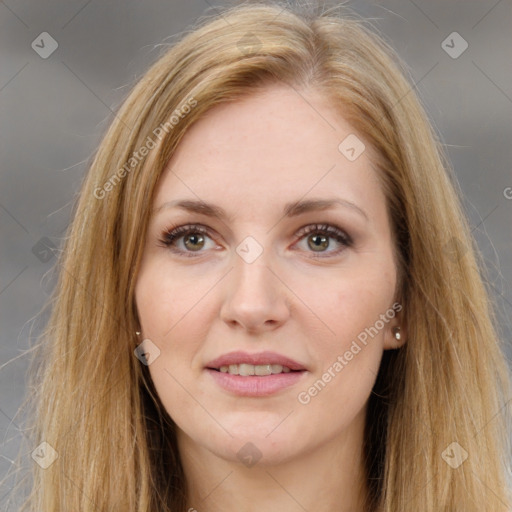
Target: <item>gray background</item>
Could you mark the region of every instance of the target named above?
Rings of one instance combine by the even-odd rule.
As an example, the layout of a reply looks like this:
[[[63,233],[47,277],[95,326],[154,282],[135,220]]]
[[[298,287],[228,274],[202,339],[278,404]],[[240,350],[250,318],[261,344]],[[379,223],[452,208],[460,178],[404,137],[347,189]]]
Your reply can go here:
[[[0,479],[7,473],[18,449],[24,419],[16,414],[25,390],[24,377],[28,358],[22,354],[39,332],[46,316],[39,313],[54,283],[54,249],[44,250],[45,243],[58,247],[70,218],[71,206],[91,156],[112,118],[114,111],[133,85],[166,44],[203,14],[215,13],[214,7],[228,2],[127,1],[123,2],[6,0],[0,4],[0,94],[1,166],[0,211],[1,246],[0,253],[0,311],[2,315],[0,337]],[[511,186],[512,118],[512,10],[510,0],[490,1],[454,1],[389,0],[377,2],[356,1],[347,4],[361,14],[370,17],[407,64],[430,117],[443,140],[461,186],[464,205],[490,274],[490,285],[498,310],[500,326],[510,348],[512,297],[512,263],[511,240],[512,202],[504,192]],[[470,45],[458,58],[449,57],[441,43],[456,30]],[[58,42],[58,49],[46,59],[40,57],[30,44],[46,31]],[[5,510],[10,481],[0,487],[0,509]]]

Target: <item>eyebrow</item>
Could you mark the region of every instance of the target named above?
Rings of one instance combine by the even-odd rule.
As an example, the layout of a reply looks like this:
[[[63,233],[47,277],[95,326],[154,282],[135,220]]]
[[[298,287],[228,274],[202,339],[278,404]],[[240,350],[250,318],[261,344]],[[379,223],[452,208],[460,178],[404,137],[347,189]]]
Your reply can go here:
[[[283,207],[283,217],[294,217],[312,211],[322,211],[333,208],[339,205],[356,212],[369,221],[369,217],[365,211],[354,203],[345,199],[337,198],[330,198],[328,199],[318,198],[307,200],[301,200],[288,203]],[[174,207],[182,209],[191,212],[227,221],[232,221],[232,218],[222,207],[202,201],[182,199],[166,202],[153,210],[152,215],[156,214],[162,210]]]

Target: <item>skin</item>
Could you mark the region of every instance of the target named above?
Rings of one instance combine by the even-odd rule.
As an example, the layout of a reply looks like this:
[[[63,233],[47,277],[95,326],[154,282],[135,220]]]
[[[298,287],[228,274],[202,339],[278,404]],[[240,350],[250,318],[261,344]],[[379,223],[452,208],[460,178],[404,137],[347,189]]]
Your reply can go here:
[[[136,291],[136,302],[143,335],[157,346],[161,353],[148,367],[163,405],[177,425],[178,445],[188,484],[189,507],[201,511],[239,510],[300,511],[363,511],[362,498],[365,488],[361,462],[364,422],[369,398],[384,350],[396,348],[405,341],[405,331],[398,343],[391,330],[400,323],[400,315],[393,317],[306,405],[298,401],[298,393],[308,390],[367,327],[372,326],[395,302],[396,271],[391,230],[384,197],[370,158],[370,146],[352,163],[337,149],[341,141],[354,130],[323,97],[313,91],[299,92],[277,84],[244,99],[215,107],[188,130],[161,177],[152,208],[156,209],[175,199],[202,200],[222,207],[233,218],[222,220],[168,206],[156,211],[150,221]],[[294,359],[308,368],[298,383],[267,397],[238,397],[220,388],[204,367],[211,360],[236,349],[252,353],[269,349]],[[288,218],[282,216],[284,203],[313,198],[340,198],[353,202],[366,213],[367,219],[353,208],[341,206]],[[162,234],[174,225],[199,224],[210,228],[211,236],[176,240],[177,254],[161,243]],[[323,234],[316,231],[297,237],[298,230],[314,223],[336,225],[354,240],[347,248],[333,238],[316,250],[312,240]],[[249,264],[235,250],[247,236],[253,237],[264,252]],[[263,455],[253,467],[246,467],[236,454],[249,441]]]

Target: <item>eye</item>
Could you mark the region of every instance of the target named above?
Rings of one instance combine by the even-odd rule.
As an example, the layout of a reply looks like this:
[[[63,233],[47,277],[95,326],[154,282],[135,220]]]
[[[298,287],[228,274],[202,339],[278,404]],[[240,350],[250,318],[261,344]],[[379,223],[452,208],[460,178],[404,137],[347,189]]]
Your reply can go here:
[[[209,235],[210,231],[202,225],[184,225],[183,226],[173,227],[170,228],[163,233],[161,239],[159,240],[162,245],[177,253],[186,255],[188,257],[192,257],[199,256],[205,246],[205,242],[207,238],[211,238]],[[184,248],[179,246],[179,241],[182,241]]]
[[[336,226],[325,224],[312,224],[303,228],[296,234],[301,240],[306,237],[308,247],[312,251],[305,251],[319,254],[312,254],[313,257],[328,257],[339,254],[347,247],[351,246],[353,242],[350,236]],[[173,252],[190,257],[200,256],[204,248],[208,249],[206,241],[211,238],[209,229],[201,225],[193,225],[173,226],[163,232],[159,241],[161,245],[168,248]],[[342,247],[333,251],[325,251],[331,244],[329,239],[333,239]],[[322,256],[325,252],[328,256]]]
[[[353,244],[351,237],[338,227],[333,225],[323,224],[312,224],[301,229],[296,235],[302,239],[305,238],[308,248],[312,250],[313,253],[320,253],[318,254],[312,254],[312,256],[317,258],[330,257],[334,255],[337,255],[345,249]],[[331,244],[329,239],[333,239],[342,247],[338,249],[329,251],[323,250],[329,248]]]

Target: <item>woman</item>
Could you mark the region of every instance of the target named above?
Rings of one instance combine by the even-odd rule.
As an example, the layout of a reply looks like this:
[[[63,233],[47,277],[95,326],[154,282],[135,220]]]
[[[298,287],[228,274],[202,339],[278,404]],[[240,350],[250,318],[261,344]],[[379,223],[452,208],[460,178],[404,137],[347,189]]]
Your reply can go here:
[[[33,432],[34,485],[24,510],[65,511],[105,510],[168,511],[266,510],[467,512],[510,510],[505,404],[510,397],[509,378],[466,222],[439,144],[420,104],[390,48],[351,15],[323,12],[316,15],[265,3],[233,7],[201,23],[154,64],[126,100],[101,145],[84,182],[60,263],[61,272],[51,316],[33,372],[34,427]]]

